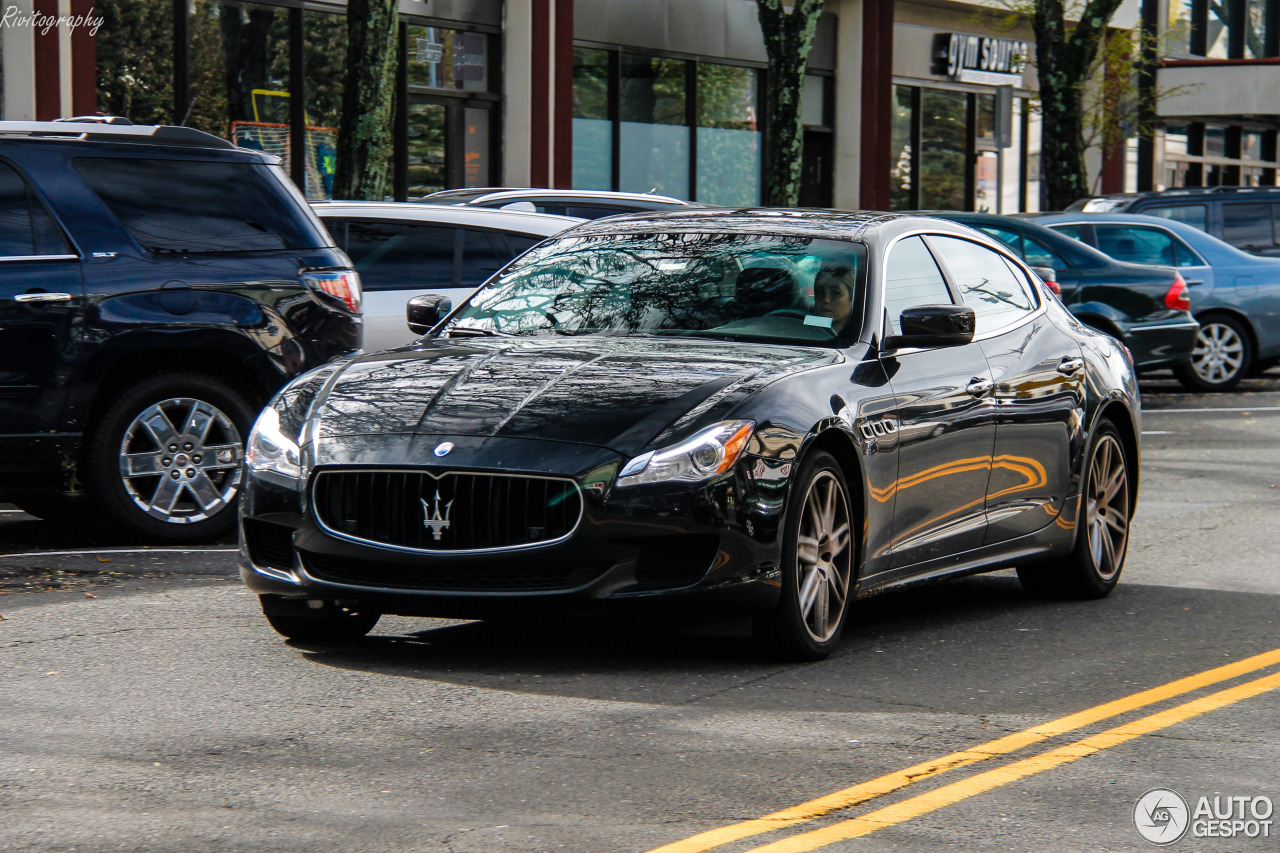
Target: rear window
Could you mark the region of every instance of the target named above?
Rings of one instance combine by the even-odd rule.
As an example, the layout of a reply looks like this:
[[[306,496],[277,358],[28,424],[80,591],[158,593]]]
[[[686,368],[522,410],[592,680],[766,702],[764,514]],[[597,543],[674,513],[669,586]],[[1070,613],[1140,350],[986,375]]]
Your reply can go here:
[[[75,159],[75,169],[143,248],[154,253],[223,253],[322,248],[331,244],[300,201],[291,194],[277,168],[265,164],[97,157]]]
[[[1226,203],[1222,205],[1223,228],[1223,240],[1243,249],[1257,249],[1270,248],[1276,244],[1273,228],[1271,203]]]
[[[1207,216],[1207,207],[1202,204],[1156,206],[1140,209],[1141,213],[1184,223],[1204,231],[1208,231]]]

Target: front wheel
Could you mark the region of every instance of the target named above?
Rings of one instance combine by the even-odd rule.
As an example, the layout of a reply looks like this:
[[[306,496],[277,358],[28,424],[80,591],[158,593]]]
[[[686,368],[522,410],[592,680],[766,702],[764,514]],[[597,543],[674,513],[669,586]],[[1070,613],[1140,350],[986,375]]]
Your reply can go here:
[[[1225,315],[1202,318],[1190,359],[1174,368],[1175,375],[1184,386],[1191,390],[1212,392],[1229,390],[1249,374],[1253,358],[1251,337],[1241,322]]]
[[[1097,431],[1088,460],[1074,548],[1064,559],[1017,568],[1023,588],[1032,594],[1071,598],[1100,598],[1108,595],[1118,582],[1125,558],[1132,505],[1130,494],[1130,476],[1124,447],[1117,429],[1110,421],[1104,421]]]
[[[178,372],[149,377],[119,396],[99,417],[88,444],[89,490],[113,521],[148,540],[184,544],[208,541],[227,534],[234,525],[244,457],[244,441],[256,412],[245,396],[218,379],[198,373]]]
[[[818,660],[827,656],[839,640],[847,618],[855,575],[856,531],[845,477],[833,456],[817,450],[803,462],[785,518],[781,567],[782,597],[774,611],[757,619],[756,633],[777,652],[790,659]]]

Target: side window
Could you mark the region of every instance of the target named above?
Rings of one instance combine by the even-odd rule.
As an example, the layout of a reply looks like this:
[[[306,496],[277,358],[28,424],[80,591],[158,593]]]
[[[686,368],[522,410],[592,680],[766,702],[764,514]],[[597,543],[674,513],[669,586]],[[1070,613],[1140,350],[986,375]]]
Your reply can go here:
[[[621,213],[628,212],[627,209],[599,205],[577,204],[565,204],[563,208],[555,211],[546,211],[587,219],[596,219]]]
[[[1133,212],[1169,219],[1187,224],[1207,232],[1207,206],[1200,204],[1190,204],[1144,208]]]
[[[509,233],[505,233],[505,238],[511,258],[518,256],[534,245],[540,242],[544,238],[537,236],[532,236],[523,234]]]
[[[1272,217],[1272,205],[1268,203],[1224,203],[1222,207],[1223,227],[1223,240],[1239,248],[1250,250],[1255,249],[1270,248],[1275,245]]]
[[[380,219],[349,219],[347,223],[346,251],[360,275],[364,287],[369,290],[424,289],[458,286],[455,277],[455,244],[459,228]]]
[[[1117,260],[1146,265],[1179,266],[1179,255],[1173,235],[1160,229],[1134,226],[1098,223],[1095,227],[1099,249]]]
[[[1053,225],[1049,226],[1054,230],[1066,236],[1086,243],[1090,242],[1084,237],[1084,226],[1078,225]]]
[[[982,335],[1018,322],[1036,310],[1037,303],[1028,286],[1012,269],[1002,256],[984,246],[955,237],[930,236],[930,244],[937,249],[959,291],[963,302],[974,309],[976,316],[975,335]]]
[[[884,303],[890,326],[889,334],[901,334],[900,315],[904,309],[920,305],[951,304],[953,300],[938,266],[927,246],[919,236],[913,236],[899,241],[892,249],[886,261]]]
[[[69,250],[60,231],[40,201],[34,197],[23,178],[10,166],[0,162],[0,256],[13,257],[30,256],[40,254],[67,254]]]
[[[1035,266],[1051,267],[1057,270],[1067,269],[1071,266],[1067,260],[1038,241],[1031,238],[1024,238],[1024,248],[1023,257],[1028,265]]]
[[[485,281],[514,256],[510,253],[501,233],[475,229],[465,229],[462,254],[462,262],[459,274],[459,283],[464,286],[477,286]]]

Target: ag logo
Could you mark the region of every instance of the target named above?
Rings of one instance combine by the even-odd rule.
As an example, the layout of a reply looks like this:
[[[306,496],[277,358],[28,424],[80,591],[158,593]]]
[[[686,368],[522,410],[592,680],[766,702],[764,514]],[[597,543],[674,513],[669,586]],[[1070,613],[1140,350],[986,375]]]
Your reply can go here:
[[[1158,788],[1147,792],[1138,800],[1134,808],[1133,819],[1135,827],[1145,840],[1157,845],[1166,845],[1178,841],[1186,834],[1190,821],[1189,809],[1185,800],[1178,794],[1171,790]]]

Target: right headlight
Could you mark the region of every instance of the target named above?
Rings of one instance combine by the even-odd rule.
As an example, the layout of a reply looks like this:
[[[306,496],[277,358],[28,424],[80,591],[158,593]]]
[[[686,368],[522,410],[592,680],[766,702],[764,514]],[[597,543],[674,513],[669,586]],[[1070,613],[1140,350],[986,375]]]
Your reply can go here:
[[[246,463],[249,470],[253,475],[266,481],[291,488],[299,488],[303,479],[300,450],[298,444],[281,430],[279,413],[272,407],[268,407],[261,414],[251,431],[247,442]]]

